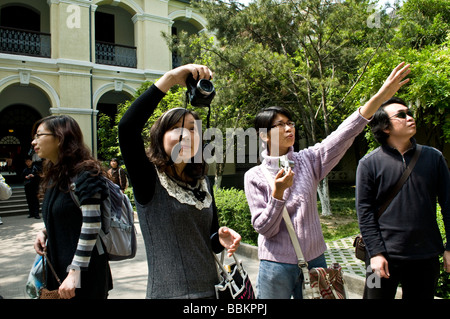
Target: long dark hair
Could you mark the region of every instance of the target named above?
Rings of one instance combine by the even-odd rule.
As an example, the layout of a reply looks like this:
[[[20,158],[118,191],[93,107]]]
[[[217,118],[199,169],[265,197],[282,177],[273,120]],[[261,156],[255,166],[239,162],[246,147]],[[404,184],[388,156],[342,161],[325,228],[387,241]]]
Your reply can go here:
[[[156,121],[150,129],[150,146],[148,151],[148,155],[151,162],[153,162],[160,171],[169,172],[169,171],[176,177],[181,180],[181,177],[177,175],[173,165],[175,165],[171,158],[166,152],[164,148],[163,138],[165,133],[176,125],[182,118],[188,114],[191,114],[195,120],[200,120],[199,116],[193,111],[183,108],[175,108],[167,111],[160,117]],[[195,180],[202,179],[205,177],[208,167],[202,156],[201,163],[195,163],[192,158],[190,162],[185,166],[183,173],[187,176]],[[198,152],[202,151],[200,144]]]
[[[32,131],[33,137],[36,132],[38,127],[42,124],[60,141],[59,146],[57,163],[53,163],[46,159],[43,164],[43,174],[41,183],[43,193],[47,189],[57,185],[61,191],[68,191],[68,187],[71,178],[86,170],[91,171],[94,176],[99,175],[106,176],[100,162],[93,157],[89,148],[85,145],[82,132],[79,125],[72,117],[65,115],[58,115],[56,116],[48,116],[37,121],[34,125]]]

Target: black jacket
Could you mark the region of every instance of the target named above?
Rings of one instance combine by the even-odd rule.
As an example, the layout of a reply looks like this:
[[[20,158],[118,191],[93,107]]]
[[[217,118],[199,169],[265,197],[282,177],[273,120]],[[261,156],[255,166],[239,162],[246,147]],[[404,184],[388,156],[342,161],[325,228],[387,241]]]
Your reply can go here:
[[[444,251],[443,241],[439,231],[436,216],[436,198],[440,204],[445,226],[447,241],[446,249],[450,250],[448,239],[450,235],[450,173],[442,153],[432,147],[424,146],[414,169],[406,182],[381,217],[377,220],[377,212],[411,160],[416,148],[416,141],[412,138],[413,146],[404,155],[387,145],[381,146],[361,159],[357,169],[356,194],[356,206],[361,234],[364,239],[370,257],[382,252],[387,258],[398,259],[424,259],[434,257],[440,254]]]

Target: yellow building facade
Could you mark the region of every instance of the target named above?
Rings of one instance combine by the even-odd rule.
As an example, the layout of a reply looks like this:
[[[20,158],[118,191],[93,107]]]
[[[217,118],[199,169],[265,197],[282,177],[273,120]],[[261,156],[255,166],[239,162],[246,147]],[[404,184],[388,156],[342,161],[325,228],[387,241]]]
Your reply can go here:
[[[39,119],[52,114],[66,114],[75,118],[82,128],[86,143],[96,155],[97,151],[97,120],[99,113],[115,114],[118,104],[130,98],[144,81],[157,79],[177,64],[161,33],[172,34],[182,30],[192,33],[206,29],[205,20],[190,7],[189,1],[159,0],[9,0],[0,0],[0,162],[5,163],[4,159],[13,158],[16,170],[20,171],[24,157],[30,150],[32,124]]]

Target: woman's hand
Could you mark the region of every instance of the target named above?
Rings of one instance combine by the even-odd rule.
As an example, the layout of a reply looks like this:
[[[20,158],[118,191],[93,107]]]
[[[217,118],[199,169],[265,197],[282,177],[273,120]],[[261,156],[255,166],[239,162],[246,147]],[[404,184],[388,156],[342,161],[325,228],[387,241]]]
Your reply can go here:
[[[41,230],[37,235],[34,244],[34,248],[37,254],[43,256],[45,251],[46,251],[46,246],[45,244],[47,235],[46,234],[46,230]]]
[[[194,64],[188,64],[176,68],[169,71],[162,76],[155,84],[162,92],[166,93],[169,89],[175,85],[179,85],[186,86],[186,79],[190,73],[195,80],[206,79],[210,80],[214,74],[212,72],[207,66]]]
[[[227,249],[228,255],[226,256],[231,257],[234,252],[236,251],[240,244],[241,238],[241,236],[236,232],[230,228],[226,227],[221,227],[218,232],[219,236],[219,240],[222,246],[226,249]]]
[[[289,166],[288,172],[286,174],[283,169],[280,170],[275,177],[274,184],[274,186],[272,194],[273,197],[279,200],[283,199],[284,192],[285,190],[293,185],[294,177],[295,174]]]
[[[68,274],[66,278],[62,283],[59,288],[59,294],[62,300],[63,299],[70,299],[74,297],[75,297],[75,290],[78,286],[80,279],[80,271],[71,269]]]

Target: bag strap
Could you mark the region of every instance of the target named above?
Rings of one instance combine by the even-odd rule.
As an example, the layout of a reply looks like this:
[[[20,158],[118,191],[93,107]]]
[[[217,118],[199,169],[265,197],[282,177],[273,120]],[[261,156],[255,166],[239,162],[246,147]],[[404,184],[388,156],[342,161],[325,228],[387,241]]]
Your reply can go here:
[[[218,265],[221,272],[226,273],[227,278],[232,279],[228,272],[223,265],[224,261],[224,257],[225,251],[222,251],[220,261],[219,259],[215,253],[213,251],[212,253],[215,259],[217,265]],[[235,262],[236,266],[243,277],[245,272],[240,261],[236,258],[235,254],[232,254],[232,256]]]
[[[224,260],[224,251],[222,251],[221,257],[220,261],[219,259],[215,253],[211,251],[214,257],[219,269],[218,268],[218,273],[219,281],[223,280],[222,279],[220,275],[221,275],[226,278],[226,279],[230,284],[233,287],[234,291],[239,291],[240,289],[236,282],[229,272],[225,268],[223,264]],[[244,279],[246,274],[242,267],[241,263],[238,260],[234,254],[232,255],[235,261],[236,266],[242,278]]]
[[[380,208],[377,215],[378,220],[398,193],[408,178],[412,171],[420,155],[422,149],[422,145],[417,145],[416,148],[414,155],[409,164],[398,181],[395,185],[390,193],[390,195],[388,198]]]
[[[285,223],[292,243],[297,256],[297,263],[298,267],[303,271],[304,282],[306,286],[310,286],[310,279],[307,260],[306,262],[300,246],[297,235],[295,232],[293,225],[288,212],[285,206],[283,208],[283,219]],[[262,164],[260,166],[269,184],[272,189],[274,186],[274,180],[267,168]]]
[[[51,270],[59,285],[61,285],[61,282],[54,269],[48,257],[46,252],[44,252],[43,258],[44,258],[43,262],[44,272],[43,271],[44,277],[44,283],[45,281],[45,267],[46,263],[47,263]]]

